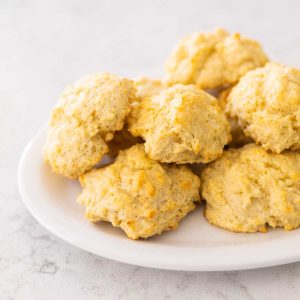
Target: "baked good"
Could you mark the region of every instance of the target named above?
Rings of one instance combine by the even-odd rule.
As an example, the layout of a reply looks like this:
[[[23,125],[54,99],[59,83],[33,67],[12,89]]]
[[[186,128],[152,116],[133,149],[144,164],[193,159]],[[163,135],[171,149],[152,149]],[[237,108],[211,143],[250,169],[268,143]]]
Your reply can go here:
[[[181,166],[162,164],[149,158],[145,151],[143,144],[138,144],[126,150],[121,150],[116,160],[113,164],[99,169],[95,169],[87,173],[80,176],[80,182],[83,187],[83,191],[77,200],[80,204],[85,205],[85,214],[86,218],[93,222],[102,221],[106,221],[111,222],[113,226],[120,227],[131,239],[146,238],[158,234],[166,230],[175,229],[182,218],[195,208],[195,202],[200,200],[199,192],[200,182],[199,178],[195,175],[185,166]]]
[[[54,108],[51,115],[50,125],[53,126],[70,121],[76,121],[78,125],[83,126],[86,132],[91,136],[100,133],[105,140],[111,140],[114,132],[123,129],[124,121],[130,110],[130,103],[135,100],[135,90],[133,81],[126,79],[107,73],[96,73],[84,77],[73,84],[66,87],[63,92],[57,104]]]
[[[283,227],[287,230],[291,230],[300,226],[300,152],[285,152],[281,154],[269,153],[260,146],[254,144],[250,144],[238,149],[232,149],[225,151],[222,157],[211,164],[202,172],[201,180],[202,184],[202,195],[206,202],[205,216],[210,223],[235,232],[253,232],[260,231],[265,232],[267,229],[266,225],[273,227]]]
[[[214,89],[234,84],[245,74],[250,70],[263,66],[268,59],[259,43],[255,41],[242,36],[238,33],[230,34],[226,31],[222,29],[217,29],[216,31],[205,33],[195,33],[183,38],[171,53],[165,65],[166,75],[166,81],[170,84],[182,83],[185,84],[194,84],[203,89]]]
[[[140,136],[144,138],[146,151],[152,159],[168,163],[173,162],[179,164],[205,162],[209,162],[221,156],[224,147],[230,140],[230,127],[223,112],[214,97],[192,85],[185,85],[179,84],[163,90],[159,93],[136,104],[133,108],[128,118],[129,130],[134,136]]]
[[[136,90],[136,97],[138,101],[140,101],[147,97],[150,97],[158,93],[165,88],[165,86],[162,82],[161,80],[149,78],[147,77],[141,77],[134,81],[134,82]]]
[[[75,178],[89,170],[100,161],[102,157],[108,150],[106,142],[112,139],[115,131],[122,129],[126,118],[130,110],[130,106],[131,102],[135,101],[135,90],[133,81],[126,79],[120,78],[114,75],[106,73],[99,73],[86,76],[73,84],[66,87],[61,96],[58,103],[54,108],[51,115],[50,126],[46,145],[44,151],[44,159],[49,162],[53,171],[71,178]]]
[[[261,144],[263,148],[274,152],[279,153],[286,149],[290,149],[295,150],[300,149],[300,70],[275,63],[268,63],[265,67],[256,69],[246,74],[232,90],[228,98],[228,102],[227,109],[232,117],[237,117],[246,135],[251,137],[255,142]]]
[[[49,128],[46,144],[44,148],[44,156],[46,160],[50,165],[53,172],[63,175],[70,178],[76,178],[81,174],[92,168],[96,164],[97,164],[108,150],[108,148],[105,142],[99,134],[91,137],[87,135],[83,127],[78,126],[71,123],[69,123],[62,125]]]

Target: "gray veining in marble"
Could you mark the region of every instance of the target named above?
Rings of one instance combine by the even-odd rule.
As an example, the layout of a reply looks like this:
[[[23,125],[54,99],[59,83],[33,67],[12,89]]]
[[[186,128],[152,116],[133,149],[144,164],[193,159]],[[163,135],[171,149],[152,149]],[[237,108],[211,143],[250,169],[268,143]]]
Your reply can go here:
[[[192,273],[155,270],[127,265],[107,260],[85,252],[67,244],[49,233],[32,218],[20,200],[17,189],[16,179],[18,160],[26,143],[46,120],[50,111],[64,85],[87,73],[104,70],[132,77],[140,75],[159,76],[162,72],[162,64],[171,48],[182,35],[199,30],[208,30],[221,25],[231,30],[238,30],[261,41],[272,59],[300,67],[300,1],[242,1],[236,0],[174,1],[93,1],[89,0],[79,1],[32,1],[0,0],[0,193],[0,299],[46,299],[206,299],[300,299],[300,263],[258,270],[214,273]]]

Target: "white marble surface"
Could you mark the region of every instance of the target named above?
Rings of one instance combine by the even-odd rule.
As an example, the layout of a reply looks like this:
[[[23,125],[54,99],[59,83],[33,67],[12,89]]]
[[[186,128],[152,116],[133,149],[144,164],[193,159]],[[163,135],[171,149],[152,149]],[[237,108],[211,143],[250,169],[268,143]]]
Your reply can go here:
[[[16,180],[18,161],[24,145],[47,119],[50,111],[64,85],[89,72],[104,70],[129,76],[161,74],[161,65],[173,44],[184,34],[199,30],[207,30],[221,25],[231,30],[238,30],[261,41],[272,59],[286,63],[300,66],[300,1],[228,1],[129,1],[37,1],[0,1],[0,183],[0,299],[155,299],[300,299],[300,263],[258,270],[218,273],[197,273],[162,271],[131,266],[111,261],[86,253],[67,244],[49,233],[31,217],[22,203],[18,194]]]

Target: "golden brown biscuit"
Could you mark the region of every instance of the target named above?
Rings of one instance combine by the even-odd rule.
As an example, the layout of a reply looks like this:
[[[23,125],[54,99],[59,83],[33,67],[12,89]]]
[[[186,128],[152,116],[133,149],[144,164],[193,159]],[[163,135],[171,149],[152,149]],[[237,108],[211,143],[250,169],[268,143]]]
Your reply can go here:
[[[97,74],[88,75],[79,80],[72,85],[67,86],[64,90],[57,105],[53,109],[50,122],[51,126],[55,126],[58,124],[67,122],[71,120],[72,122],[76,121],[81,126],[83,126],[90,136],[100,133],[105,140],[111,140],[114,132],[123,129],[124,121],[130,110],[130,103],[135,100],[135,90],[133,81],[126,79],[107,73],[95,73]]]
[[[140,101],[147,97],[150,97],[158,93],[165,88],[164,84],[160,81],[162,80],[153,79],[145,77],[142,77],[134,81],[136,89],[136,98]]]
[[[79,203],[86,206],[86,218],[93,222],[102,221],[106,221],[111,222],[113,226],[121,228],[131,239],[146,238],[161,233],[166,230],[175,229],[182,218],[196,207],[194,202],[200,200],[199,192],[200,182],[199,178],[184,166],[166,165],[150,159],[144,150],[144,146],[140,144],[134,146],[129,149],[120,151],[115,163],[97,170],[93,170],[81,176],[80,181],[83,187],[83,192],[78,199]]]
[[[231,117],[229,113],[226,110],[227,101],[228,95],[229,95],[232,88],[228,88],[219,93],[218,98],[218,102],[222,109],[224,111],[231,128],[231,133],[232,139],[228,146],[233,148],[237,148],[242,147],[242,146],[253,142],[253,140],[245,135],[242,128],[241,127],[238,122],[238,118],[236,117]]]
[[[239,122],[244,129],[245,134],[250,137],[258,143],[262,144],[263,148],[279,153],[286,149],[290,149],[295,150],[300,149],[300,70],[273,63],[269,63],[264,67],[248,72],[233,89],[228,98],[228,104],[227,109],[232,117],[238,117]]]
[[[135,106],[128,118],[129,130],[134,136],[142,136],[145,141],[145,147],[146,151],[152,159],[169,163],[174,162],[179,164],[203,162],[209,162],[221,156],[224,147],[230,140],[230,127],[223,112],[219,106],[216,99],[212,96],[192,85],[186,86],[179,84],[167,89],[150,98],[146,98]]]
[[[210,223],[235,232],[253,232],[260,231],[265,232],[267,224],[273,227],[283,227],[287,230],[292,230],[300,225],[300,152],[285,152],[281,154],[268,153],[261,147],[254,144],[249,144],[242,148],[225,151],[222,157],[207,167],[203,172],[201,177],[202,185],[202,195],[207,203],[205,213],[206,218]]]
[[[165,64],[165,69],[167,74],[166,81],[170,84],[180,83],[187,84],[194,84],[203,89],[213,89],[237,83],[238,79],[250,70],[263,66],[268,60],[259,43],[253,40],[241,36],[237,33],[231,35],[226,31],[218,28],[216,31],[208,33],[195,33],[182,39],[173,51]]]
[[[71,178],[76,178],[81,174],[91,169],[94,165],[100,161],[102,156],[109,150],[105,142],[111,140],[115,131],[123,128],[125,119],[130,110],[130,103],[135,100],[135,89],[132,81],[120,78],[114,75],[104,73],[100,73],[86,76],[73,84],[65,88],[58,103],[52,112],[48,137],[44,152],[45,160],[49,162],[53,171]]]
[[[76,126],[72,123],[68,123],[60,126],[50,127],[48,131],[48,135],[44,151],[45,160],[51,165],[52,170],[56,173],[63,175],[70,178],[76,178],[91,168],[100,161],[103,156],[108,150],[107,145],[99,134],[92,137],[86,135],[84,128]]]

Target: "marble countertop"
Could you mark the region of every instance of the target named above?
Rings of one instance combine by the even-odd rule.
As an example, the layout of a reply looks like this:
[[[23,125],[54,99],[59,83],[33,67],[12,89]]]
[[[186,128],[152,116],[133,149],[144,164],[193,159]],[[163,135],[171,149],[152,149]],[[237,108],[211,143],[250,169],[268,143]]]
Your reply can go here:
[[[259,39],[272,59],[300,67],[300,27],[299,21],[300,1],[238,1],[229,0],[211,1],[89,1],[21,1],[0,1],[0,158],[0,299],[75,299],[214,299],[300,299],[300,263],[257,270],[229,272],[199,273],[164,271],[126,265],[98,257],[73,247],[52,235],[34,220],[23,205],[18,194],[16,179],[19,158],[26,143],[46,120],[63,87],[86,73],[103,70],[131,77],[140,75],[159,76],[162,72],[162,64],[171,48],[182,35],[195,31],[208,30],[220,26],[241,32],[251,37]]]

